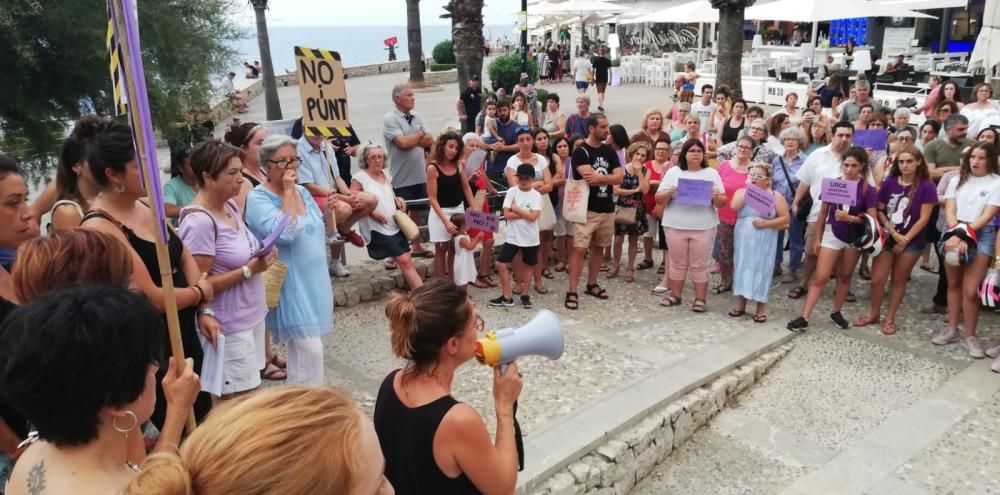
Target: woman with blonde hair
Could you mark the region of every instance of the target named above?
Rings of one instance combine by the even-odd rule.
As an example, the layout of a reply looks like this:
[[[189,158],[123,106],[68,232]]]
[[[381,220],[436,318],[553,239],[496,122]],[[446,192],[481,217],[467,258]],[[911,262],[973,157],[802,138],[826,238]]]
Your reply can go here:
[[[297,494],[390,495],[395,492],[383,474],[384,462],[372,424],[346,393],[331,387],[284,387],[265,390],[216,413],[190,435],[178,452],[151,456],[141,471],[126,487],[124,493],[128,495],[179,495],[198,494],[229,495],[257,493],[266,494]]]
[[[640,130],[629,138],[631,145],[640,142],[645,143],[648,149],[652,149],[657,141],[663,138],[669,139],[669,135],[663,131],[663,122],[664,118],[663,113],[660,109],[654,107],[646,110],[643,115],[640,125]]]
[[[473,358],[478,334],[484,329],[484,321],[477,313],[465,289],[447,281],[436,279],[406,294],[395,293],[385,307],[389,321],[393,354],[406,360],[405,367],[390,372],[380,386],[374,412],[375,427],[386,460],[385,475],[402,494],[435,493],[513,493],[516,487],[518,458],[515,444],[513,406],[520,394],[522,384],[516,363],[510,364],[502,374],[497,367],[492,372],[496,427],[495,441],[491,439],[483,419],[472,406],[457,401],[452,395],[452,385],[456,369]]]

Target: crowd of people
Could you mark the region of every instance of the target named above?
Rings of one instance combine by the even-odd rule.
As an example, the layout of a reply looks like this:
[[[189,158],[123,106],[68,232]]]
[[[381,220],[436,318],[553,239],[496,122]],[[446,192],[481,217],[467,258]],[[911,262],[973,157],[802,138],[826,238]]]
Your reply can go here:
[[[522,381],[515,365],[493,373],[497,426],[493,440],[476,410],[450,395],[455,369],[472,358],[477,336],[484,328],[468,286],[497,293],[490,306],[532,308],[531,291],[545,295],[559,272],[566,272],[564,308],[579,310],[582,295],[608,300],[601,278],[636,283],[636,271],[657,269],[658,282],[650,289],[664,307],[684,307],[686,285],[694,286],[689,310],[704,314],[712,298],[732,298],[728,316],[764,323],[772,290],[790,283],[786,298],[804,298],[801,314],[785,325],[794,332],[806,330],[825,287],[836,279],[831,321],[840,329],[878,325],[884,335],[894,335],[910,272],[931,251],[937,255],[938,291],[921,311],[947,314],[947,324],[930,340],[938,346],[959,342],[972,358],[994,357],[993,370],[1000,373],[1000,345],[984,346],[976,334],[981,307],[1000,307],[1000,253],[996,241],[1000,196],[997,130],[984,124],[998,112],[989,87],[976,88],[977,102],[952,112],[954,93],[943,89],[934,116],[916,129],[909,125],[909,110],[890,114],[871,100],[868,84],[859,80],[842,103],[822,89],[800,110],[795,93],[771,116],[720,87],[703,84],[695,101],[692,77],[682,84],[672,110],[647,109],[633,133],[592,109],[588,94],[575,94],[575,113],[562,112],[559,94],[549,94],[541,111],[527,80],[484,101],[464,95],[457,104],[465,132],[449,129],[435,135],[417,111],[413,89],[403,83],[392,88],[392,108],[383,118],[383,144],[303,135],[300,122],[290,135],[272,134],[256,122],[234,126],[223,136],[174,151],[164,195],[176,325],[187,359],[169,358],[168,303],[157,255],[156,233],[129,126],[98,116],[81,117],[63,144],[56,181],[29,204],[27,186],[15,161],[0,155],[0,359],[0,475],[11,478],[6,493],[74,492],[173,493],[244,493],[264,487],[268,493],[323,493],[512,492],[518,465],[513,416]],[[372,423],[345,393],[325,387],[323,337],[334,330],[332,280],[351,275],[341,258],[344,243],[352,243],[403,276],[409,290],[395,292],[386,305],[393,353],[407,363],[382,380]],[[850,320],[843,314],[855,272],[870,283],[870,305]],[[495,247],[494,232],[471,227],[469,209],[503,217],[504,244]],[[207,393],[198,379],[208,353],[222,360],[222,389]],[[886,150],[853,146],[855,131],[883,128],[889,133]],[[412,258],[434,258],[433,280],[423,281]],[[261,390],[262,380],[286,380],[290,387]],[[410,232],[426,219],[427,241]],[[201,425],[183,437],[190,416]],[[284,357],[273,351],[272,341],[288,349]],[[829,184],[841,184],[846,201]]]

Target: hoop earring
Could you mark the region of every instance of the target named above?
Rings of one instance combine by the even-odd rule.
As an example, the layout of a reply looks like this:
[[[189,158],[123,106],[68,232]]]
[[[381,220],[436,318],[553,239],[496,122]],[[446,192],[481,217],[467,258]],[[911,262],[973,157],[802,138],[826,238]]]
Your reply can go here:
[[[132,425],[127,428],[123,428],[117,425],[117,421],[118,417],[115,417],[112,422],[112,425],[115,430],[127,436],[129,432],[136,428],[138,424],[138,421],[136,416],[131,410],[127,410],[123,412],[126,416],[130,417],[132,421]]]
[[[126,187],[123,185],[118,185],[113,188],[114,192],[118,194],[122,194],[126,192]]]

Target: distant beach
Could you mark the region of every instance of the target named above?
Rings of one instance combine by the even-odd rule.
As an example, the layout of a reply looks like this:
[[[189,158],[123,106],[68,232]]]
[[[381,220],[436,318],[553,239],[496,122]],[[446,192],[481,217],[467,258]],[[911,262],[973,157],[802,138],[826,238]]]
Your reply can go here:
[[[345,66],[366,65],[388,61],[388,52],[382,40],[395,36],[398,40],[396,55],[398,60],[408,59],[406,26],[332,26],[326,27],[305,26],[301,27],[269,27],[270,45],[275,74],[283,74],[287,70],[294,70],[294,45],[338,51]],[[422,26],[421,34],[424,56],[430,57],[434,46],[441,41],[451,39],[451,27],[447,25]],[[240,63],[232,68],[240,77],[245,71],[241,62],[260,60],[256,36],[239,41],[235,47],[240,54]],[[484,26],[484,37],[501,38],[505,35],[512,40],[516,37],[512,26]],[[249,30],[252,36],[255,32],[251,26]]]

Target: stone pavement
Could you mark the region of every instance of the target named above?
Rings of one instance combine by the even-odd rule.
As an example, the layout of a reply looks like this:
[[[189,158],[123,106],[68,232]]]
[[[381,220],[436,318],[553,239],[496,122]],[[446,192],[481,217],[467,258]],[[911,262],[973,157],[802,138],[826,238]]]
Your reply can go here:
[[[942,317],[922,315],[915,309],[928,298],[934,281],[931,275],[915,269],[895,336],[882,336],[875,326],[844,331],[835,328],[828,318],[830,300],[823,301],[815,313],[810,331],[795,340],[795,349],[732,407],[722,412],[631,493],[646,495],[668,493],[759,494],[1000,494],[1000,376],[989,372],[990,360],[972,361],[958,344],[942,347],[931,345],[928,338],[943,325]],[[979,333],[986,343],[1000,338],[997,314],[981,315]],[[788,318],[800,307],[779,295],[768,312]],[[854,282],[860,302],[846,305],[843,311],[849,320],[862,314],[867,289]]]

